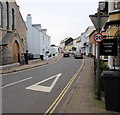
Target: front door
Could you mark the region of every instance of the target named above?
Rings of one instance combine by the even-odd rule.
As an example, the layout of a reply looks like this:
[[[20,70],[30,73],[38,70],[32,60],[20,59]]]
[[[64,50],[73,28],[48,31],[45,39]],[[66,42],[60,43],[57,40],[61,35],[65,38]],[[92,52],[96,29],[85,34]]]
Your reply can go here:
[[[20,52],[19,45],[17,41],[16,40],[13,44],[12,51],[12,55],[13,61],[14,63],[18,62],[18,55]]]

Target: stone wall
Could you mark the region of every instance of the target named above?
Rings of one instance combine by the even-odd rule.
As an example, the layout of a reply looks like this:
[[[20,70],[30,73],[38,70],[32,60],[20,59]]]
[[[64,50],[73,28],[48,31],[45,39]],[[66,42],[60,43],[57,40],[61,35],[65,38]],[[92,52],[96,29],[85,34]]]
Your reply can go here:
[[[19,7],[16,3],[17,2],[8,2],[9,6],[9,10],[8,11],[9,11],[8,15],[9,13],[9,18],[7,18],[7,12],[6,2],[2,2],[3,9],[2,12],[2,16],[3,24],[2,28],[0,28],[2,36],[2,41],[4,38],[4,43],[8,44],[6,45],[8,46],[2,46],[2,50],[1,48],[2,54],[2,58],[5,59],[6,64],[7,63],[13,63],[13,58],[12,60],[13,56],[12,58],[14,52],[13,51],[13,45],[15,41],[17,41],[19,48],[20,57],[27,49],[27,28],[23,19],[20,12]],[[13,26],[12,20],[13,20],[12,16],[13,16],[12,10],[14,10],[14,28],[12,28]],[[9,19],[9,25],[7,28],[7,19]],[[12,34],[9,34],[10,33]]]

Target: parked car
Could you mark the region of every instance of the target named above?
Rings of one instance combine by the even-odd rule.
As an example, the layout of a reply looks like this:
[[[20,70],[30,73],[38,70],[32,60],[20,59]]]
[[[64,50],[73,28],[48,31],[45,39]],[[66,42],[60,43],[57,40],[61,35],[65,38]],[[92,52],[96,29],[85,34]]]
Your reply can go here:
[[[74,57],[75,59],[80,58],[78,59],[83,59],[83,54],[79,52],[75,52],[77,53],[74,53]]]
[[[69,52],[68,50],[69,54],[73,54],[73,51],[69,50]]]
[[[32,53],[29,53],[29,60],[33,60],[34,57]]]
[[[70,56],[69,52],[65,52],[64,54],[63,52],[63,57],[70,57]]]

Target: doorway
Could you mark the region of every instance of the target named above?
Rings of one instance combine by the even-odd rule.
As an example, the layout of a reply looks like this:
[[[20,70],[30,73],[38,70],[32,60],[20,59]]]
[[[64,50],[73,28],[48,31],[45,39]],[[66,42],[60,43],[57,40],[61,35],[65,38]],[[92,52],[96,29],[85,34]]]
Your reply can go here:
[[[16,40],[13,44],[12,51],[12,57],[13,63],[19,62],[18,61],[18,54],[20,53],[20,49],[19,45],[17,41]]]

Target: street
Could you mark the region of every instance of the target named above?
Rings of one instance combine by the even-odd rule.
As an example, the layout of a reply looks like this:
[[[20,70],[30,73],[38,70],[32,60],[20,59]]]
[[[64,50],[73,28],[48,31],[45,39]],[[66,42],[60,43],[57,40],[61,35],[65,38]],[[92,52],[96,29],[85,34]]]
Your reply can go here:
[[[87,113],[109,113],[119,115],[120,111],[120,40],[120,0],[93,0],[89,2],[86,0],[82,1],[78,0],[71,1],[71,0],[64,1],[60,0],[50,0],[29,1],[21,0],[0,0],[0,115],[14,115],[24,114],[37,115],[42,114],[46,115],[51,114]]]
[[[63,58],[63,57],[59,60],[53,63],[46,65],[34,68],[27,70],[14,73],[5,75],[2,76],[2,91],[3,109],[3,113],[45,113],[48,109],[59,96],[60,98],[60,95],[63,90],[69,82],[73,76],[77,76],[79,72],[78,70],[79,70],[82,65],[82,59],[74,59],[74,57],[72,56],[68,58]]]

